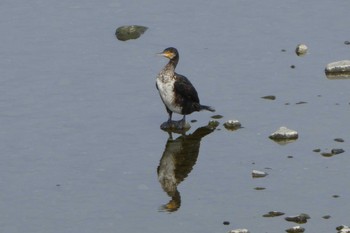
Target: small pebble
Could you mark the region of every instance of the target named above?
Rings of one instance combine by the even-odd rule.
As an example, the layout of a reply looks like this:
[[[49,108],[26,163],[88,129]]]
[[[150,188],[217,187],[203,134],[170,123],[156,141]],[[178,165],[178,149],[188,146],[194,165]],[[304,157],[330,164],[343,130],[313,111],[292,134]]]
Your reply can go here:
[[[262,171],[254,170],[252,172],[252,177],[255,178],[260,178],[264,177],[268,175],[268,173]]]
[[[250,233],[248,229],[237,229],[229,231],[229,233]]]
[[[338,232],[339,233],[350,233],[350,229],[349,226],[343,225],[336,227],[336,229]]]
[[[350,45],[350,41],[345,41],[344,44],[346,45]]]
[[[231,223],[229,221],[225,221],[224,220],[223,225],[229,225]]]
[[[298,226],[294,226],[294,227],[287,229],[286,228],[286,232],[291,233],[301,233],[305,231],[306,230],[302,227]]]
[[[328,74],[336,74],[349,73],[350,71],[350,60],[340,60],[342,61],[338,61],[327,64],[326,68],[325,69],[325,73]]]
[[[276,96],[272,95],[266,95],[268,96],[264,96],[260,98],[271,100],[275,100],[276,98]]]
[[[220,123],[218,121],[214,120],[210,120],[208,124],[209,127],[217,128],[215,127],[219,126]]]
[[[295,69],[295,65],[293,65],[289,66],[293,69]]]
[[[253,189],[260,191],[261,190],[265,190],[267,188],[263,187],[256,187]]]
[[[324,157],[332,157],[334,154],[328,152],[324,152],[320,154]]]
[[[241,123],[237,120],[229,120],[224,123],[224,127],[228,130],[232,130],[230,131],[235,130],[241,128]]]
[[[289,129],[286,127],[280,127],[280,128],[269,136],[270,139],[277,140],[293,139],[297,139],[298,138],[298,134],[297,131]]]
[[[294,222],[299,224],[306,223],[309,218],[310,220],[310,216],[306,214],[301,214],[297,216],[291,216],[285,217],[285,220],[288,221]]]
[[[221,115],[214,115],[210,117],[214,119],[220,119],[224,117]]]
[[[335,138],[334,141],[339,142],[344,142],[344,139],[340,138]]]
[[[268,213],[263,215],[263,217],[275,217],[280,216],[285,214],[285,213],[277,211],[272,211],[268,212]]]
[[[335,155],[338,154],[346,152],[342,149],[333,149],[332,148],[331,153]]]
[[[296,47],[295,51],[298,56],[303,56],[307,53],[308,49],[308,47],[304,44],[300,44]]]
[[[330,215],[326,215],[321,218],[325,219],[330,219],[332,217]]]
[[[321,149],[314,149],[313,152],[317,152],[317,153],[321,152]]]

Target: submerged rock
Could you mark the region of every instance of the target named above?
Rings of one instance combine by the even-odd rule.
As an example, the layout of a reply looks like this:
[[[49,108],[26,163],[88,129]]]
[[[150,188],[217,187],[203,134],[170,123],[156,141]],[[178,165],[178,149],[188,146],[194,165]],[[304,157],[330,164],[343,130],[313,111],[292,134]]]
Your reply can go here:
[[[328,64],[325,69],[325,71],[327,78],[332,79],[349,79],[350,77],[350,60],[344,60],[340,61],[334,62]]]
[[[335,155],[338,154],[346,152],[342,149],[333,149],[332,148],[331,153]]]
[[[132,39],[136,39],[140,37],[148,28],[144,26],[134,25],[129,25],[127,26],[122,26],[116,29],[116,30],[115,34],[118,40],[124,41]]]
[[[297,131],[289,129],[286,127],[280,127],[280,128],[269,136],[269,138],[275,141],[285,143],[291,142],[297,139],[298,138],[298,134]]]
[[[268,96],[264,96],[260,98],[271,100],[275,100],[276,98],[276,96],[272,95],[266,95]]]
[[[308,51],[308,47],[304,44],[300,44],[296,47],[295,51],[298,56],[302,56],[306,55],[307,51]]]
[[[305,229],[303,227],[299,226],[294,226],[294,227],[287,229],[286,228],[286,232],[291,233],[300,233],[305,231]]]
[[[219,119],[223,118],[223,116],[218,114],[216,115],[211,116],[211,118],[215,119]]]
[[[236,230],[232,230],[227,233],[250,233],[248,229],[234,229]]]
[[[334,148],[333,150],[332,148],[330,152],[322,152],[321,155],[325,157],[331,157],[335,155],[340,154],[345,152],[346,151],[340,148],[338,149],[339,148]]]
[[[229,120],[224,123],[224,127],[228,130],[235,130],[241,128],[241,123],[237,120]]]
[[[295,216],[293,216],[285,217],[286,222],[287,221],[289,221],[301,224],[306,223],[309,218],[310,220],[310,216],[307,214],[302,213],[302,214]]]
[[[344,142],[345,140],[341,138],[335,138],[334,141],[339,142]]]
[[[218,126],[219,126],[220,122],[219,124],[219,121],[214,120],[210,120],[208,123],[209,128],[210,127],[215,128]]]
[[[252,177],[255,178],[260,178],[265,177],[269,174],[267,173],[262,171],[254,170],[252,172]]]
[[[277,211],[272,211],[268,212],[268,213],[263,215],[263,217],[275,217],[280,216],[285,214],[285,213]]]

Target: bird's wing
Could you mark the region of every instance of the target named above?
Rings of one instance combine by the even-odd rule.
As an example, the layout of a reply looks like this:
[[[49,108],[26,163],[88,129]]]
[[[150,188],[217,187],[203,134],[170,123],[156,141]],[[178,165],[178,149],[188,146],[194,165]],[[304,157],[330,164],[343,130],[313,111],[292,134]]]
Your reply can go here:
[[[190,81],[184,76],[177,74],[176,75],[176,81],[174,85],[174,88],[176,92],[185,98],[194,102],[199,103],[199,100],[198,95],[196,90]]]

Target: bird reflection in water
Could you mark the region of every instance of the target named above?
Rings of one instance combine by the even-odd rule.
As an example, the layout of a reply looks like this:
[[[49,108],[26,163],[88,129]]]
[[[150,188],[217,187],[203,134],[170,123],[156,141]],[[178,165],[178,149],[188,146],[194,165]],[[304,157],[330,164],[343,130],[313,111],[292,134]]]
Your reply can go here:
[[[162,211],[172,212],[176,211],[180,208],[181,202],[181,197],[177,187],[189,174],[193,168],[196,162],[198,157],[201,139],[205,136],[213,132],[215,128],[209,126],[205,126],[199,128],[192,133],[188,135],[184,134],[180,136],[174,140],[172,136],[172,132],[168,132],[169,136],[161,159],[157,171],[158,175],[158,179],[163,189],[168,195],[171,199],[167,204],[163,205],[160,209]]]

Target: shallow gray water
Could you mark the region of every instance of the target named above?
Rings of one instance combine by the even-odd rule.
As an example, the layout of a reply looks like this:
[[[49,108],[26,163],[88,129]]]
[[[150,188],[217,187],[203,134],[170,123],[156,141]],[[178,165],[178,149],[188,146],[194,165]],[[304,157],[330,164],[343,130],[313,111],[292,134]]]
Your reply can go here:
[[[0,41],[0,110],[0,226],[1,232],[169,232],[224,232],[238,228],[247,228],[252,232],[280,232],[297,224],[285,221],[284,217],[306,212],[312,218],[304,225],[306,232],[336,232],[335,226],[348,223],[350,189],[348,185],[350,141],[349,108],[349,80],[328,80],[323,73],[327,63],[349,58],[349,46],[343,43],[349,39],[348,27],[350,1],[231,1],[182,1],[170,2],[153,0],[144,2],[128,1],[46,1],[3,0],[0,4],[0,26],[2,30]],[[158,181],[157,172],[169,135],[158,128],[168,117],[155,88],[155,77],[167,60],[154,55],[169,46],[178,47],[180,54],[178,72],[187,76],[197,88],[203,104],[214,106],[219,114],[224,116],[218,129],[203,138],[194,166],[177,188],[181,199],[181,206],[174,212],[161,211],[163,206],[171,199]],[[123,42],[116,40],[114,33],[117,26],[139,24],[150,28],[137,40]],[[295,142],[282,146],[270,140],[267,136],[281,126],[286,126],[299,132],[299,139]],[[213,114],[208,112],[200,112],[187,117],[196,120],[188,134],[207,124]],[[232,132],[225,129],[221,124],[228,119],[238,119],[244,128]],[[325,152],[337,147],[344,149],[345,153],[326,158],[312,151],[318,148]],[[309,46],[309,54],[304,57],[295,56],[294,49],[299,42]],[[269,172],[266,178],[252,179],[251,173],[254,169]],[[281,211],[287,215],[263,219],[262,215],[272,210]],[[260,98],[267,95],[276,95],[274,102]],[[345,139],[344,143],[334,142],[338,137]],[[331,215],[330,220],[322,219],[326,215]],[[222,225],[223,221],[229,221],[230,225]],[[259,192],[255,187],[266,187]],[[302,101],[307,104],[295,104]]]

